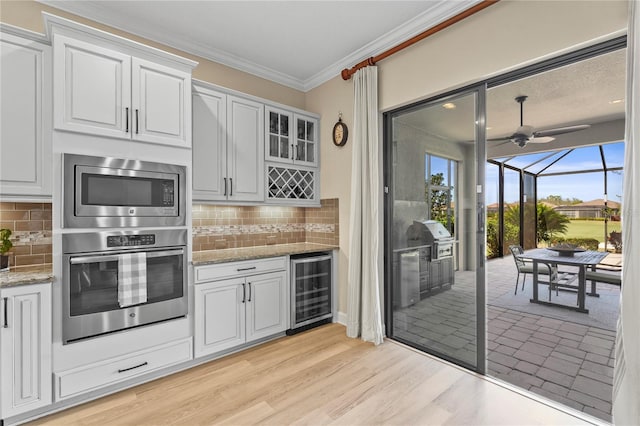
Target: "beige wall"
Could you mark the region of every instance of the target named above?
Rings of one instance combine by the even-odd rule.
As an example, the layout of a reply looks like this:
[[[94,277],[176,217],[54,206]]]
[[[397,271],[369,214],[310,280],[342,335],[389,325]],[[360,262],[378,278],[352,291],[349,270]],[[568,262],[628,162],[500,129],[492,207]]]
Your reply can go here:
[[[41,12],[46,12],[76,21],[151,46],[194,60],[199,63],[193,72],[193,77],[202,80],[228,88],[298,108],[305,108],[305,94],[302,92],[214,62],[163,45],[95,22],[30,0],[10,1],[2,0],[0,6],[0,21],[12,25],[40,33],[44,33],[44,25]]]
[[[351,81],[343,81],[341,77],[336,77],[317,88],[307,93],[306,108],[321,115],[320,143],[321,151],[321,198],[338,198],[340,207],[339,214],[339,221],[341,225],[339,229],[340,246],[338,266],[338,311],[346,314],[347,306],[347,287],[348,267],[351,179],[351,165],[353,141],[353,135],[349,133],[346,145],[342,147],[337,147],[333,144],[332,135],[332,129],[341,111],[343,120],[348,126],[352,133],[353,113],[353,89]]]
[[[566,51],[575,50],[576,45],[592,44],[595,40],[626,29],[628,5],[626,1],[556,1],[504,0],[471,17],[384,60],[379,63],[379,95],[380,109],[384,111],[422,99],[523,66]],[[340,235],[341,247],[339,285],[339,311],[346,313],[349,219],[352,134],[344,149],[335,148],[331,142],[331,130],[340,110],[348,126],[352,124],[353,96],[352,81],[344,82],[339,76],[308,92],[306,96],[306,107],[322,115],[321,137],[322,141],[322,198],[340,198]]]

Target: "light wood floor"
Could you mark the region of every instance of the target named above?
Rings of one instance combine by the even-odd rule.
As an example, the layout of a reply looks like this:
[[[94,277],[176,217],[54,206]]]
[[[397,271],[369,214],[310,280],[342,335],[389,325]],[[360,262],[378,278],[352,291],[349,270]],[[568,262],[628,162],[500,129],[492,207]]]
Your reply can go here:
[[[285,337],[249,350],[161,379],[41,419],[31,424],[88,425],[156,425],[167,424],[190,425],[220,424],[241,425],[246,424],[295,425],[316,424],[363,425],[436,425],[440,424],[461,425],[553,425],[584,424],[581,420],[464,371],[390,341],[378,346],[347,338],[343,325],[331,324],[291,337]]]

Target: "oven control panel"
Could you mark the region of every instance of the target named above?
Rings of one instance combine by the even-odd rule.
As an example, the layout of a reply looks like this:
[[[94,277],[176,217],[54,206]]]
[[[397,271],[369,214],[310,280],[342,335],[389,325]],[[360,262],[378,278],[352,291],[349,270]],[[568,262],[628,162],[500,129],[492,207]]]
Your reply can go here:
[[[138,235],[127,235],[107,236],[107,247],[119,247],[138,246],[155,245],[155,234],[140,234]]]

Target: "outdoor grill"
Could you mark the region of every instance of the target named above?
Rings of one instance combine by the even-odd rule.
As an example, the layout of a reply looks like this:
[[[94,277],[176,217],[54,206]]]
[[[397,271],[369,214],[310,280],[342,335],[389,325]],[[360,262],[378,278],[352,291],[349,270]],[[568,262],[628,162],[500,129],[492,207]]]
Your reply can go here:
[[[449,232],[440,222],[433,220],[420,221],[415,221],[409,226],[406,232],[408,247],[431,247],[427,250],[428,255],[424,256],[420,256],[420,274],[424,277],[420,283],[420,289],[421,297],[424,297],[433,290],[442,288],[447,285],[454,285],[454,261],[453,257],[454,249],[454,239]]]
[[[453,257],[453,250],[454,240],[449,232],[440,222],[432,220],[428,220],[421,222],[415,221],[409,227],[406,232],[408,245],[411,246],[431,245],[431,260],[438,260]]]

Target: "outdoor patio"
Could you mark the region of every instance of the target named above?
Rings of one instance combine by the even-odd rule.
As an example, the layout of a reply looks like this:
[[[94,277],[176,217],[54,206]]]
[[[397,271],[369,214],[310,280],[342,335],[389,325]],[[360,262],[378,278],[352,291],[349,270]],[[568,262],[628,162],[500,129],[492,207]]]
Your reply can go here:
[[[620,287],[599,283],[596,288],[601,297],[587,297],[586,306],[590,312],[585,314],[558,307],[530,303],[532,288],[532,277],[528,274],[524,291],[519,288],[516,296],[514,292],[517,271],[512,256],[487,261],[488,343],[488,371],[490,376],[500,379],[607,421],[611,420],[611,395],[613,375],[615,330],[619,309]],[[451,289],[433,295],[411,306],[396,310],[394,314],[394,335],[474,364],[476,355],[475,334],[475,272],[458,271]],[[569,304],[576,304],[576,293],[561,291],[557,297],[553,292],[553,301]],[[540,285],[540,299],[547,300],[548,287]],[[608,255],[607,262],[615,262],[615,255]]]

